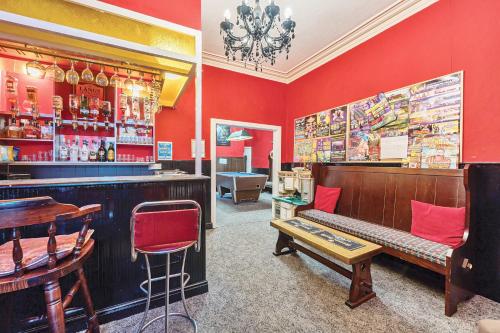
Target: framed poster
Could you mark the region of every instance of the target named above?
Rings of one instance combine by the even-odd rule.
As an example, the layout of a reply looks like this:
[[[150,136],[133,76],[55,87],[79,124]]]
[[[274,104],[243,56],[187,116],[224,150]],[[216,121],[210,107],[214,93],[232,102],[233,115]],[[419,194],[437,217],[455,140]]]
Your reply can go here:
[[[230,127],[229,125],[217,124],[216,127],[216,145],[219,146],[230,146],[231,142],[227,140],[230,134],[231,134]]]
[[[296,140],[299,139],[304,139],[305,137],[305,118],[297,118],[299,119],[295,119],[295,129],[294,136]]]
[[[173,146],[172,142],[160,141],[158,141],[157,152],[158,150],[158,159],[159,161],[163,161],[172,160],[173,158]]]

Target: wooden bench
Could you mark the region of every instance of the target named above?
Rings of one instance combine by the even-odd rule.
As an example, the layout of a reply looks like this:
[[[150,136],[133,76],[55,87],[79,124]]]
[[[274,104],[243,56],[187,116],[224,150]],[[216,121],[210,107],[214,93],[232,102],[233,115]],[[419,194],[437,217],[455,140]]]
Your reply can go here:
[[[279,230],[279,235],[274,254],[277,256],[299,251],[322,263],[351,280],[349,299],[344,303],[351,308],[354,308],[376,296],[372,286],[371,269],[370,271],[372,257],[381,252],[381,246],[353,236],[301,218],[293,218],[285,220],[273,220],[270,225]],[[295,242],[294,238],[344,263],[352,266],[352,272],[343,267]],[[284,252],[284,248],[290,249]]]
[[[464,169],[452,170],[411,169],[391,167],[335,166],[323,166],[316,163],[313,167],[313,175],[317,184],[329,187],[341,187],[342,191],[334,215],[312,209],[313,205],[298,207],[298,216],[382,245],[382,252],[438,273],[445,276],[445,315],[450,316],[457,312],[457,303],[472,297],[473,284],[472,267],[470,260],[472,256],[472,245],[467,241],[470,218],[470,209],[468,179],[468,164]],[[453,207],[466,207],[466,228],[461,245],[455,248],[424,240],[410,234],[411,224],[411,199],[442,206]],[[402,240],[421,242],[424,249],[406,247]],[[425,251],[425,246],[432,246],[429,251]]]

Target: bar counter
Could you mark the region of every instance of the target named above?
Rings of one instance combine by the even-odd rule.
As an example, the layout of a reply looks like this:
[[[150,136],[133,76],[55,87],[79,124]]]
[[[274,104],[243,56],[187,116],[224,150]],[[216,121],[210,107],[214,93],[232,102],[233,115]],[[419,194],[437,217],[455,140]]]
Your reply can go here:
[[[140,202],[149,201],[187,199],[195,200],[201,205],[203,213],[202,244],[199,254],[191,249],[186,260],[186,271],[191,276],[185,295],[189,297],[207,292],[205,249],[205,227],[209,225],[210,211],[210,178],[205,176],[182,175],[166,175],[67,178],[12,180],[0,181],[0,200],[44,196],[50,196],[61,203],[70,203],[80,207],[85,205],[98,203],[102,205],[100,218],[92,222],[91,228],[95,230],[93,236],[96,242],[93,254],[86,264],[85,269],[91,293],[100,323],[121,318],[144,310],[145,297],[139,288],[139,283],[146,279],[146,273],[143,255],[135,263],[131,263],[130,236],[129,224],[131,211]],[[12,318],[10,325],[15,325],[13,330],[38,330],[46,324],[44,318],[34,318],[45,312],[42,289],[32,288],[22,292],[12,293],[0,298],[0,318]],[[67,329],[72,331],[83,327],[83,304],[78,294],[75,298],[75,307],[67,313],[68,324]],[[165,259],[162,255],[151,259],[153,277],[164,274]],[[153,283],[153,306],[162,304],[164,292],[162,283]],[[21,231],[22,237],[31,237],[46,236],[45,226],[43,230],[34,228]],[[171,301],[181,299],[177,280],[172,278]],[[57,233],[70,233],[78,230],[79,226],[60,225]],[[180,270],[180,257],[172,256],[172,267],[173,271]],[[10,232],[0,231],[0,244],[10,240]],[[7,323],[0,319],[0,332],[8,332]],[[61,279],[61,284],[64,293],[72,282]],[[23,319],[33,317],[30,323]]]

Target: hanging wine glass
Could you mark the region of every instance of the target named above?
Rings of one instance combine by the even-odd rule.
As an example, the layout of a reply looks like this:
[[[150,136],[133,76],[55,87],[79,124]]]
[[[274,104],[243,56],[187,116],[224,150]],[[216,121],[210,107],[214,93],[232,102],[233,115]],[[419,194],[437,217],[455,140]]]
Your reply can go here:
[[[104,87],[108,86],[109,82],[109,81],[107,77],[104,72],[104,66],[101,65],[101,67],[100,71],[97,75],[95,79],[97,85]]]
[[[144,74],[145,73],[141,73],[140,79],[139,80],[135,82],[135,87],[138,91],[142,92],[147,90],[147,85],[145,81],[143,80]]]
[[[82,71],[81,75],[82,81],[89,82],[93,82],[94,78],[94,76],[90,68],[89,69],[89,64],[87,61],[86,66],[86,68]]]
[[[66,80],[69,84],[76,85],[78,84],[80,78],[78,72],[75,71],[74,66],[74,62],[75,61],[71,60],[71,68],[66,73]]]
[[[121,82],[120,78],[117,73],[117,69],[115,67],[114,69],[114,73],[111,77],[109,81],[109,85],[115,87],[115,88],[119,88],[121,86]]]
[[[131,72],[132,71],[128,70],[127,71],[128,76],[126,80],[125,78],[124,85],[125,89],[132,91],[134,86],[134,82],[131,78],[130,76]]]
[[[45,78],[47,78],[54,81],[59,83],[64,82],[65,78],[65,74],[64,70],[60,68],[57,64],[57,58],[54,58],[54,63],[46,68],[45,73]]]

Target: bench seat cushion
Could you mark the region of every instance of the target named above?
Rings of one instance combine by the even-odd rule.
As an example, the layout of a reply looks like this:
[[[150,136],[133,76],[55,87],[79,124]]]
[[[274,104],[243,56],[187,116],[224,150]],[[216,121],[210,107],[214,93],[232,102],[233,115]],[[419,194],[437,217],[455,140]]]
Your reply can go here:
[[[359,237],[375,243],[401,251],[443,266],[446,266],[446,254],[452,247],[415,236],[410,233],[355,219],[335,214],[328,213],[314,209],[299,212],[299,217],[307,219]]]

